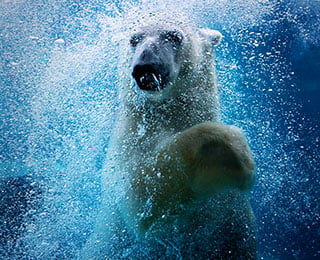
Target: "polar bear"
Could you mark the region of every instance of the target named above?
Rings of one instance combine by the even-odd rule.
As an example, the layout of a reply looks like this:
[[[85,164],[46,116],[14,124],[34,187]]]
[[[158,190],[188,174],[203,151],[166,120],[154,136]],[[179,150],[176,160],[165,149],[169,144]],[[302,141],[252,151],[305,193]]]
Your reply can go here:
[[[130,49],[129,59],[125,59],[127,71],[122,68],[122,82],[119,90],[121,103],[120,113],[109,148],[104,175],[104,184],[105,194],[96,229],[82,253],[84,259],[165,259],[256,259],[256,244],[254,218],[246,193],[252,187],[255,177],[252,155],[242,131],[237,127],[224,124],[218,120],[218,98],[213,60],[213,49],[221,40],[222,34],[216,30],[192,28],[162,21],[146,24],[134,30],[128,42]]]

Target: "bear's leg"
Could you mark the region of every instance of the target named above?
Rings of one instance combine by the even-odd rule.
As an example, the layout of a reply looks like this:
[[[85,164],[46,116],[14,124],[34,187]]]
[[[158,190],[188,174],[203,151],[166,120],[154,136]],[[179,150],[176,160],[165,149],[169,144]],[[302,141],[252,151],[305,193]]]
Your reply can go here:
[[[221,257],[221,259],[242,259],[247,260],[252,259],[257,259],[257,246],[256,233],[255,222],[252,211],[250,206],[248,204],[248,208],[245,208],[239,211],[235,211],[233,215],[229,216],[229,219],[224,226],[221,231],[224,236],[223,243],[220,250],[219,254]]]
[[[244,191],[249,190],[252,186],[255,178],[254,171],[254,164],[251,153],[244,136],[240,129],[234,126],[230,126],[219,123],[203,123],[188,129],[176,136],[174,144],[169,150],[173,150],[180,161],[186,172],[190,181],[191,188],[197,195],[204,196],[209,196],[213,193],[228,188],[237,188]]]

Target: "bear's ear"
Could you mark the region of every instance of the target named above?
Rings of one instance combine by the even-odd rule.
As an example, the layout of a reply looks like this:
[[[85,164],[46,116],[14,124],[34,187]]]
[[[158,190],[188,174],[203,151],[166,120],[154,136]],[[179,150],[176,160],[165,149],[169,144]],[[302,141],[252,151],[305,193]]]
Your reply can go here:
[[[202,28],[201,30],[200,28],[200,34],[203,38],[207,40],[211,43],[212,47],[217,46],[220,42],[222,38],[222,34],[219,31],[215,30]]]

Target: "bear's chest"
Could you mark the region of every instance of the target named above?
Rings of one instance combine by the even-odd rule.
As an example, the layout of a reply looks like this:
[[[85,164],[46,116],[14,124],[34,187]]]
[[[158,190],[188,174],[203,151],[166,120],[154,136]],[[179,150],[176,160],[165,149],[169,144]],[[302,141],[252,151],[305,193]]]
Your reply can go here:
[[[150,165],[155,160],[160,149],[174,136],[177,131],[173,128],[169,129],[162,126],[160,122],[153,122],[153,125],[143,122],[135,124],[134,126],[128,125],[122,133],[118,140],[117,145],[118,146],[117,150],[121,152],[121,158],[124,164],[128,163],[131,164],[135,162],[139,164]]]

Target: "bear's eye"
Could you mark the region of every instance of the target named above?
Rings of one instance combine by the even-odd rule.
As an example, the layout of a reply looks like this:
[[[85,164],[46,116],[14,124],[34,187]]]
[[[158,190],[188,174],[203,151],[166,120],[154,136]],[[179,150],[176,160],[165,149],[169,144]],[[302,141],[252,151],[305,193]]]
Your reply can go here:
[[[135,47],[143,40],[144,36],[143,34],[136,34],[132,36],[130,40],[130,45],[133,47]]]
[[[179,31],[173,30],[175,31],[167,31],[162,34],[160,36],[163,41],[172,43],[174,47],[178,48],[181,44],[183,39],[183,35]]]

